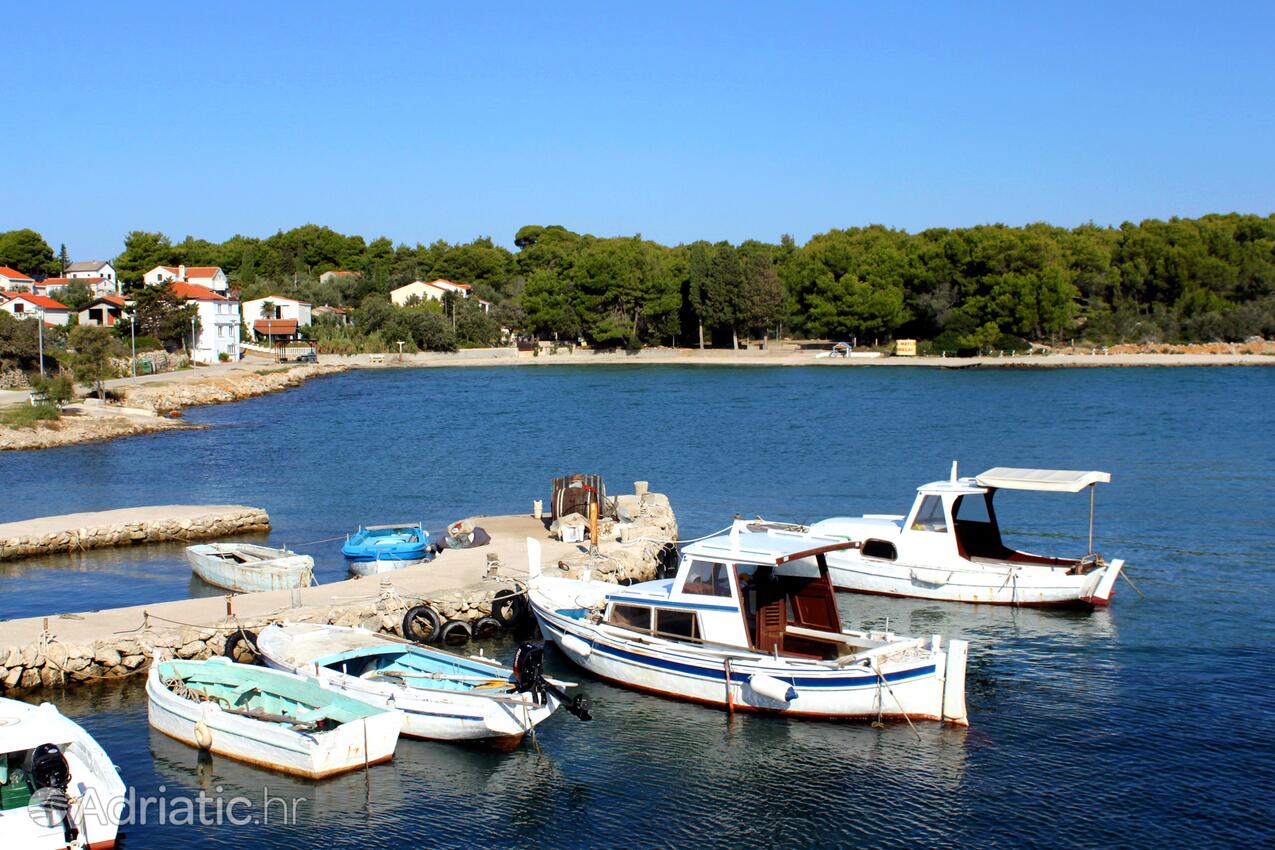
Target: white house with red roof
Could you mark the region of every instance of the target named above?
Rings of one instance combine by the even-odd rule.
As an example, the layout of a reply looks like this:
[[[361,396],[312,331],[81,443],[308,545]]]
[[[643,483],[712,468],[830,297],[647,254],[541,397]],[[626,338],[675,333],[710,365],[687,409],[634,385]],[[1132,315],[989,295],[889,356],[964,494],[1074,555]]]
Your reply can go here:
[[[85,285],[93,296],[98,297],[117,293],[117,282],[113,279],[101,277],[84,277],[74,278],[68,277],[51,277],[36,283],[32,291],[37,293],[51,296],[65,289],[70,285],[77,282]]]
[[[181,266],[176,267],[158,266],[143,274],[143,282],[147,285],[155,286],[176,281],[203,287],[222,294],[228,291],[228,279],[221,267]]]
[[[330,284],[338,285],[351,283],[361,277],[361,273],[356,271],[336,270],[331,270],[321,274],[319,278],[320,283],[325,285]]]
[[[125,316],[127,308],[126,300],[120,295],[106,295],[95,299],[78,312],[78,321],[80,325],[113,326]]]
[[[199,329],[191,348],[191,356],[195,362],[209,364],[219,362],[223,353],[229,361],[238,361],[240,354],[239,344],[240,316],[238,301],[203,286],[181,281],[174,281],[168,284],[174,295],[196,305]]]
[[[311,326],[312,320],[312,305],[308,302],[280,295],[272,295],[247,301],[242,303],[243,324],[256,336],[296,338],[299,328]]]
[[[392,303],[399,306],[405,306],[410,299],[416,298],[423,302],[429,300],[441,300],[449,291],[467,299],[472,292],[472,287],[467,284],[458,284],[441,278],[430,282],[418,280],[392,290],[390,296]]]
[[[30,277],[16,270],[6,266],[0,266],[0,291],[33,291],[36,282]]]
[[[66,305],[46,296],[24,291],[0,291],[0,310],[4,310],[17,318],[28,318],[35,317],[42,318],[45,324],[63,326],[69,323],[70,310]]]

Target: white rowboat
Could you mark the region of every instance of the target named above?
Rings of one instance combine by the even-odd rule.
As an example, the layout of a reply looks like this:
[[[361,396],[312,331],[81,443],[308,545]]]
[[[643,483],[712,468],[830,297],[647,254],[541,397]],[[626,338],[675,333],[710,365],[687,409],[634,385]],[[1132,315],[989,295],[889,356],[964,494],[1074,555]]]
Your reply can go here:
[[[194,574],[207,583],[237,592],[251,592],[308,587],[313,581],[314,558],[287,550],[243,543],[215,543],[188,546],[186,552]]]

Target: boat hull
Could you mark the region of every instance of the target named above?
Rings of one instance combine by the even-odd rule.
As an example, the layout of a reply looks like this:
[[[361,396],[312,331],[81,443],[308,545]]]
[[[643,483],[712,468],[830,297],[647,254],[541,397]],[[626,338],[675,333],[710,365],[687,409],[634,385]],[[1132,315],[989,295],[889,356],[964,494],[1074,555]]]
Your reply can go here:
[[[76,850],[105,850],[115,847],[120,820],[128,792],[110,758],[92,736],[75,722],[61,715],[49,704],[37,706],[0,698],[0,726],[16,722],[18,731],[28,720],[33,728],[29,749],[47,743],[57,743],[66,759],[70,775],[68,816],[79,831],[79,838],[70,846]],[[62,817],[37,818],[10,811],[5,814],[18,815],[0,819],[0,837],[8,846],[25,850],[63,850],[67,848]],[[11,736],[5,749],[11,752],[14,741]]]
[[[159,677],[159,664],[153,664],[148,679],[147,686],[149,723],[156,730],[187,745],[260,767],[311,779],[320,779],[388,761],[392,758],[402,722],[401,717],[392,711],[381,712],[343,724],[329,731],[309,733],[295,731],[281,724],[264,722],[226,712],[212,702],[196,702],[178,697],[162,684]]]
[[[1063,568],[1027,564],[1008,566],[964,562],[943,567],[923,566],[860,557],[855,553],[843,553],[828,557],[829,576],[836,590],[878,595],[959,602],[1031,607],[1054,606],[1103,606],[1108,604],[1124,562],[1117,560],[1081,575],[1071,575]]]
[[[532,595],[532,608],[543,632],[572,661],[595,676],[638,690],[672,698],[730,709],[839,720],[908,718],[968,725],[964,702],[965,643],[955,640],[947,651],[928,652],[913,660],[838,668],[815,663],[793,664],[787,659],[741,652],[729,658],[720,653],[701,653],[672,646],[626,640],[603,633],[589,624],[553,610]],[[796,697],[788,701],[768,696],[753,687],[754,675],[789,684]]]
[[[206,547],[188,547],[187,554],[193,573],[208,584],[241,593],[309,587],[313,580],[313,558],[301,555],[291,555],[267,561],[240,564],[231,562],[199,550]]]
[[[428,559],[423,554],[419,557],[406,557],[402,558],[390,557],[383,557],[378,559],[346,557],[350,573],[360,576],[367,576],[390,572],[409,567],[416,566],[426,563]]]

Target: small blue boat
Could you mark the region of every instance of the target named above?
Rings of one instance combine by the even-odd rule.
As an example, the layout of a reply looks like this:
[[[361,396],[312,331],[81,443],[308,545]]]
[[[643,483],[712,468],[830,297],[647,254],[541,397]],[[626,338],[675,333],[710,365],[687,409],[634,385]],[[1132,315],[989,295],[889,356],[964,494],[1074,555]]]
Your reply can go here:
[[[418,523],[365,526],[361,526],[353,536],[348,537],[341,550],[349,564],[350,571],[357,575],[371,575],[417,565],[429,560],[428,541],[428,532]]]

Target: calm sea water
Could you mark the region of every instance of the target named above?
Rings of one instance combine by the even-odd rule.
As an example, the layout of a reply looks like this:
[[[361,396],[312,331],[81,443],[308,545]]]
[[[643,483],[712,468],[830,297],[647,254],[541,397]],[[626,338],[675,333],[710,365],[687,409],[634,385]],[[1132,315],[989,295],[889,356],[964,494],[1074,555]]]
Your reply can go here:
[[[537,743],[503,755],[457,746],[405,741],[392,765],[324,783],[301,783],[221,759],[200,765],[194,752],[148,731],[140,681],[47,694],[99,736],[140,796],[249,798],[260,824],[222,827],[133,825],[123,848],[355,848],[498,845],[588,846],[1131,847],[1259,845],[1275,834],[1272,738],[1275,734],[1275,445],[1268,420],[1275,409],[1275,370],[1238,368],[948,372],[939,370],[601,367],[361,372],[319,380],[290,392],[189,413],[208,430],[145,436],[98,445],[0,455],[0,519],[167,502],[242,502],[268,508],[275,522],[271,542],[308,545],[368,522],[419,519],[434,529],[466,514],[526,512],[554,475],[578,471],[603,473],[612,492],[628,492],[637,478],[670,495],[685,537],[718,530],[735,514],[808,521],[831,515],[905,511],[918,484],[947,476],[952,459],[968,474],[995,465],[1109,469],[1115,480],[1098,492],[1097,548],[1108,557],[1125,557],[1145,599],[1122,584],[1112,608],[1087,615],[845,596],[840,601],[846,624],[970,639],[970,729],[813,723],[725,714],[608,687],[550,657],[551,668],[582,683],[596,705],[591,724],[561,714],[542,725]],[[0,618],[182,597],[198,591],[177,546],[38,560],[0,566]],[[1087,499],[1005,493],[997,500],[1002,523],[1018,545],[1083,553]],[[336,541],[309,545],[325,582],[344,574]],[[283,823],[281,802],[262,808],[263,794],[298,801],[296,823]],[[508,656],[512,642],[488,643],[487,652]]]

